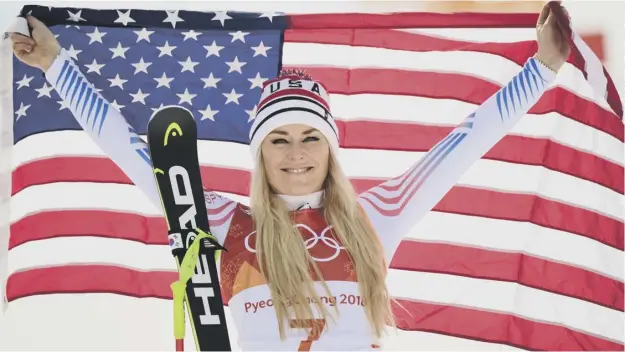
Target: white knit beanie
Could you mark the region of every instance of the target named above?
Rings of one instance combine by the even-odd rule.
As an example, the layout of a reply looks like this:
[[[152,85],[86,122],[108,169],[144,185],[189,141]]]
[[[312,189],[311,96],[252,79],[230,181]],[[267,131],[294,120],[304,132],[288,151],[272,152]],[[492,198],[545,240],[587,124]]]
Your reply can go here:
[[[249,133],[251,154],[254,160],[256,160],[262,142],[269,133],[275,129],[288,124],[305,124],[320,131],[328,141],[331,147],[337,150],[339,146],[339,132],[329,108],[329,96],[326,89],[320,82],[316,82],[300,71],[284,71],[278,78],[265,82],[255,118]]]

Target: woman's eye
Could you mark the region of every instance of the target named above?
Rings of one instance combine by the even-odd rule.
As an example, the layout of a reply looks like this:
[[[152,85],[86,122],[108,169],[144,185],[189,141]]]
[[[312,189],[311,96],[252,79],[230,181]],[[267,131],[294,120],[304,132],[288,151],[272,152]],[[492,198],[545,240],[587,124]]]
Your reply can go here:
[[[304,142],[315,141],[319,141],[319,138],[314,136],[309,136],[304,139]]]
[[[282,138],[278,138],[273,140],[272,139],[272,144],[277,144],[288,143],[286,139]]]

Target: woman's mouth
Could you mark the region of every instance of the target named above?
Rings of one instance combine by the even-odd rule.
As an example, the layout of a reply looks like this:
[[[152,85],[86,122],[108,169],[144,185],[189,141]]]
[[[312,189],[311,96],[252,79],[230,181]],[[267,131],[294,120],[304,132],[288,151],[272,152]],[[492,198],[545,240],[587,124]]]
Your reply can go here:
[[[293,174],[300,174],[305,173],[311,170],[313,168],[311,167],[306,167],[302,168],[284,168],[280,170]]]

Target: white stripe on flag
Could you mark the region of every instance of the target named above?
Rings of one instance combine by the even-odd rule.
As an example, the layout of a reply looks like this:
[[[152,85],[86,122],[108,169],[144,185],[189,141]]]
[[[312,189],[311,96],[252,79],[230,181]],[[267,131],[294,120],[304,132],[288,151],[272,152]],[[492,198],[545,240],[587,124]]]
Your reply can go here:
[[[9,258],[8,275],[25,270],[74,264],[99,264],[117,266],[134,269],[141,271],[160,270],[177,272],[176,265],[168,245],[146,245],[142,243],[128,240],[85,236],[55,238],[28,242],[9,251]]]
[[[453,40],[465,41],[479,43],[489,42],[502,43],[517,43],[523,41],[536,41],[536,32],[534,28],[420,28],[416,29],[397,29],[395,30],[442,38]]]

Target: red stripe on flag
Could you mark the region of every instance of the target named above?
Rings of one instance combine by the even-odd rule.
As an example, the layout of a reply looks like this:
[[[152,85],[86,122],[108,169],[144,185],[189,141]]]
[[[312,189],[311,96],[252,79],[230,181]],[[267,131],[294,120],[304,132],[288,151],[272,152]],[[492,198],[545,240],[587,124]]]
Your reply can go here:
[[[503,313],[489,312],[464,308],[411,301],[400,299],[399,302],[407,311],[395,305],[394,309],[399,329],[411,331],[425,331],[483,341],[502,343],[533,350],[549,350],[556,346],[565,350],[621,350],[624,346],[564,327],[529,320]],[[9,301],[33,295],[61,293],[110,293],[142,298],[149,297],[171,299],[171,291],[169,285],[176,280],[176,273],[159,271],[143,272],[120,267],[97,265],[69,265],[59,267],[41,268],[15,273],[8,278],[7,297]]]
[[[149,216],[106,210],[56,210],[54,211],[45,211],[27,216],[14,223],[10,227],[11,235],[9,239],[8,249],[10,250],[20,245],[33,241],[62,237],[74,237],[91,236],[116,239],[120,239],[138,242],[148,245],[168,245],[167,226],[164,217]]]
[[[90,265],[67,265],[32,269],[14,273],[7,279],[7,290],[6,294],[9,301],[28,296],[61,293],[110,293],[142,298],[155,298],[172,299],[170,284],[179,279],[176,271],[140,271],[133,269],[114,266],[89,264]]]
[[[541,226],[564,231],[590,238],[620,250],[624,249],[623,232],[625,228],[623,223],[601,214],[530,194],[518,194],[456,186],[434,207],[435,211],[509,220],[530,222]],[[26,187],[54,182],[97,182],[131,184],[130,180],[113,162],[106,158],[89,158],[67,157],[35,161],[18,167],[13,173],[13,195]],[[250,171],[214,167],[202,166],[201,170],[204,186],[208,189],[247,196],[249,191]],[[368,179],[351,179],[358,193],[380,184],[384,180]]]
[[[322,81],[328,88],[329,93],[352,95],[357,94],[378,94],[416,96],[437,99],[451,99],[479,105],[499,90],[501,86],[475,77],[451,73],[414,71],[391,69],[351,69],[327,67],[309,67],[301,65],[296,67],[306,70],[314,79]],[[543,114],[551,112],[556,112],[575,121],[597,129],[613,136],[623,142],[625,133],[622,122],[612,113],[585,99],[581,98],[567,90],[559,87],[554,87],[543,94],[539,101],[528,112],[534,114]],[[285,69],[294,67],[284,66]]]
[[[450,14],[419,12],[406,13],[380,14],[352,13],[328,14],[293,14],[288,16],[289,24],[288,29],[329,29],[352,28],[385,28],[389,29],[396,28],[534,28],[538,19],[538,15],[530,13],[512,13],[508,14],[482,13],[456,13]]]
[[[403,240],[392,258],[391,268],[402,270],[438,273],[485,279],[518,283],[530,287],[591,302],[620,311],[624,310],[624,286],[623,282],[580,268],[535,257],[527,254],[502,252],[492,250],[442,243],[431,243],[409,240]]]
[[[504,344],[528,350],[552,350],[575,351],[584,350],[597,351],[601,350],[610,351],[622,351],[625,346],[607,340],[560,326],[530,320],[507,314],[476,310],[467,308],[404,300],[400,300],[400,304],[407,310],[398,307],[394,309],[398,326],[402,329],[410,331],[422,331],[466,338],[481,341]]]

